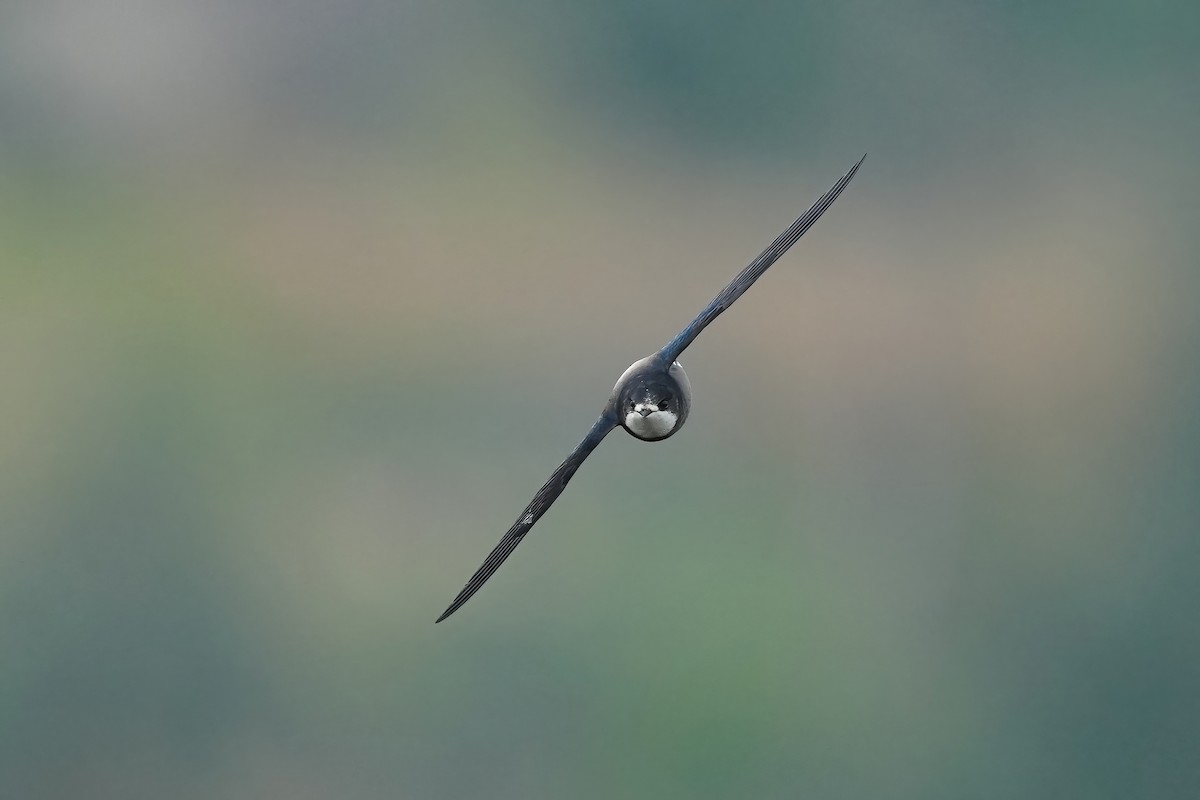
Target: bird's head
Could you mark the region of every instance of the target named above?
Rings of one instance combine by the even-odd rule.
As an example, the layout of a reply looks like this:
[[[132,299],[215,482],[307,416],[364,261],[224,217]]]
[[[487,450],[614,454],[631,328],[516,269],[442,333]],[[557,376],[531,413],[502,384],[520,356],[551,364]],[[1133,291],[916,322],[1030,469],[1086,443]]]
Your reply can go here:
[[[655,368],[637,368],[644,362],[638,362],[631,367],[617,384],[614,395],[617,415],[621,425],[633,436],[644,441],[660,441],[674,434],[685,423],[690,405],[690,387],[681,367],[675,362],[669,369]]]

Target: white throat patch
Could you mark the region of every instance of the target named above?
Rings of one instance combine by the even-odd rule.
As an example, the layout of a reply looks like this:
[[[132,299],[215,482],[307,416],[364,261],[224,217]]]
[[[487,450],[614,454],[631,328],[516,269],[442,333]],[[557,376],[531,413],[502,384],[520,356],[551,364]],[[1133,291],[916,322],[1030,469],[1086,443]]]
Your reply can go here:
[[[626,427],[636,435],[645,438],[660,438],[674,429],[677,422],[677,416],[674,412],[656,410],[645,416],[634,410],[626,414],[625,421]]]

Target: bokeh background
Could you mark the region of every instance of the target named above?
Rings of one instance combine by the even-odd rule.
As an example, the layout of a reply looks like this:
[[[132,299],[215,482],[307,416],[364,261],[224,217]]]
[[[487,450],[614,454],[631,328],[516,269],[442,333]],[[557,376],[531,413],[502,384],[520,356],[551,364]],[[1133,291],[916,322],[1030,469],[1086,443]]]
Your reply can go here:
[[[0,796],[16,798],[864,798],[1195,797],[1200,788],[1200,158],[1200,7],[1191,2],[628,2],[42,0],[4,5],[0,27]],[[663,343],[865,151],[871,154],[852,186],[804,240],[685,354],[696,402],[688,429],[656,447],[613,433],[498,576],[447,624],[431,624],[553,468],[586,431],[622,369]]]

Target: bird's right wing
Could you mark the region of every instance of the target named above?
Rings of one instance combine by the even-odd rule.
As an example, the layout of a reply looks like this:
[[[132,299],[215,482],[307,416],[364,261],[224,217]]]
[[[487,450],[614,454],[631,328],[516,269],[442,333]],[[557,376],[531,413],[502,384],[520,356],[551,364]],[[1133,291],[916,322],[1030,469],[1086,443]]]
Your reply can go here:
[[[484,562],[459,593],[450,605],[435,622],[441,622],[465,604],[492,575],[511,553],[538,520],[560,495],[578,468],[603,439],[617,424],[614,412],[607,408],[581,442],[553,473]]]

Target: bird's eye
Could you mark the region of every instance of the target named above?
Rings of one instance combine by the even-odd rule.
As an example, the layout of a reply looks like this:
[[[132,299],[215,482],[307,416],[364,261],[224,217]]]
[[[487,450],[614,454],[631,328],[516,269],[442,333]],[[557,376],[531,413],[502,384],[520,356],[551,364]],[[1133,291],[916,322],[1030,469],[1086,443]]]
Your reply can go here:
[[[658,409],[665,411],[669,406],[668,400],[663,399],[658,404]]]

